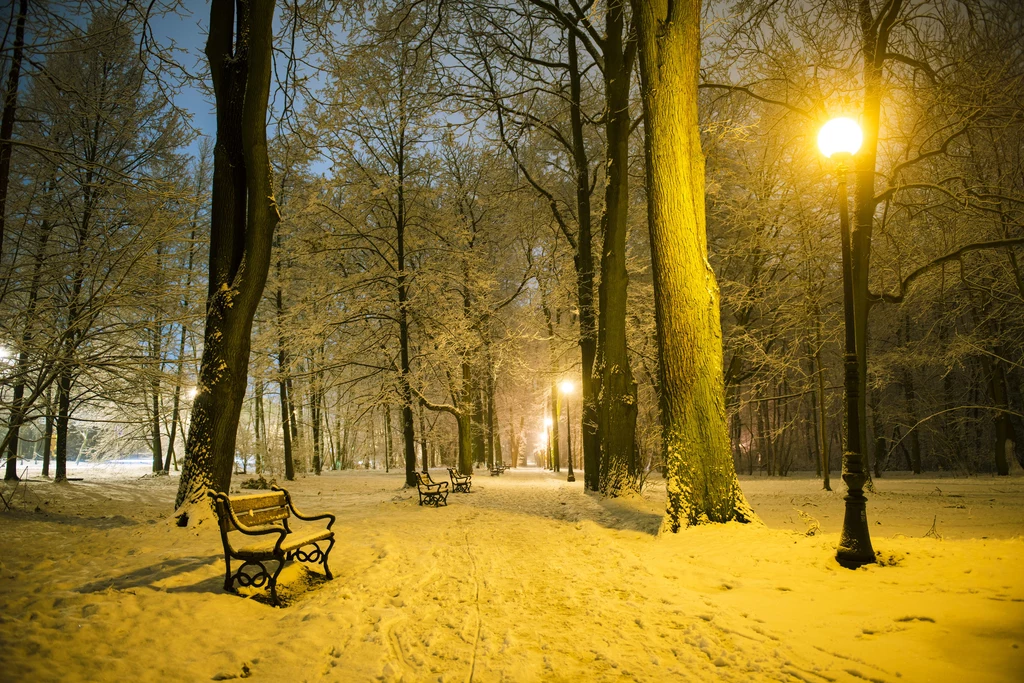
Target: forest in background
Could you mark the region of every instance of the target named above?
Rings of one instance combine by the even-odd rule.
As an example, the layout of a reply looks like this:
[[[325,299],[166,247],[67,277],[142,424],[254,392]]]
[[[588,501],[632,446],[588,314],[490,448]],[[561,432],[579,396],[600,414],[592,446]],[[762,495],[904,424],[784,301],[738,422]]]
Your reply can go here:
[[[330,468],[402,466],[409,453],[434,465],[455,463],[461,424],[476,463],[544,464],[545,416],[557,418],[548,466],[564,468],[568,439],[577,469],[596,447],[604,479],[587,484],[611,494],[638,487],[661,463],[657,342],[647,216],[643,132],[633,19],[625,3],[456,1],[358,6],[320,2],[279,4],[269,132],[275,194],[280,211],[268,283],[254,321],[249,382],[238,437],[238,463],[280,478]],[[738,472],[839,471],[843,430],[842,286],[835,169],[815,148],[816,131],[827,118],[864,109],[864,40],[881,28],[863,24],[863,6],[880,19],[892,11],[883,62],[871,251],[867,392],[868,453],[875,477],[889,469],[1007,473],[1012,462],[1024,463],[1024,330],[1022,117],[1024,21],[1013,1],[791,1],[706,3],[699,108],[706,167],[708,249],[721,289],[725,379],[734,461]],[[1,133],[0,238],[0,387],[8,477],[18,472],[14,454],[52,458],[58,480],[67,458],[111,458],[146,453],[157,472],[178,468],[196,386],[207,294],[212,146],[174,103],[180,87],[204,88],[205,75],[152,33],[162,14],[185,8],[94,2],[70,5],[17,2],[11,6],[0,51],[6,95]],[[576,393],[560,396],[559,382],[574,379]]]

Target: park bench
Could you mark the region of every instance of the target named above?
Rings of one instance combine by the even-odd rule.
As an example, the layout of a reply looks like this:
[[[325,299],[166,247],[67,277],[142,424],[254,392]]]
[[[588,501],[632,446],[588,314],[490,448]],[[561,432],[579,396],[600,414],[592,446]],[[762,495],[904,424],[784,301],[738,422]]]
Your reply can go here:
[[[505,470],[510,469],[503,463],[498,463],[491,468],[490,472],[492,476],[500,476]]]
[[[455,492],[469,493],[472,482],[472,475],[461,475],[455,468],[449,467],[448,470],[452,485],[452,490]]]
[[[236,581],[243,587],[268,585],[273,605],[280,605],[276,590],[278,577],[286,562],[293,560],[322,565],[327,579],[334,579],[328,564],[329,554],[335,542],[334,533],[331,528],[336,519],[333,514],[305,515],[296,510],[287,491],[273,486],[271,492],[229,497],[223,493],[212,491],[208,494],[213,500],[219,523],[225,556],[226,569],[224,587],[227,592],[235,592],[234,585]],[[305,521],[329,520],[325,528],[291,530],[288,520],[290,516]],[[244,535],[235,539],[244,542],[246,537],[260,537],[245,545],[234,545],[228,534],[236,531]],[[242,561],[241,566],[232,574],[231,559]],[[273,573],[268,570],[267,561],[275,561],[277,565]]]
[[[433,504],[436,508],[442,503],[447,506],[447,497],[449,490],[447,481],[438,483],[433,481],[428,473],[417,472],[417,487],[419,495],[419,505],[428,504]]]

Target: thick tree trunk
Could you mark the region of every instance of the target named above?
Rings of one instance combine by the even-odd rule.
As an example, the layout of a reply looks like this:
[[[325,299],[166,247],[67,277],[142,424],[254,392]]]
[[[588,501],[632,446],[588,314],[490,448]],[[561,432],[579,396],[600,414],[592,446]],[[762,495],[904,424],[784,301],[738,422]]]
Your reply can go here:
[[[280,218],[274,198],[266,138],[266,117],[270,83],[274,0],[237,0],[237,37],[234,0],[213,0],[206,52],[209,59],[217,109],[217,139],[215,148],[211,227],[209,281],[205,334],[198,386],[186,447],[186,456],[175,506],[204,502],[208,490],[228,491],[232,475],[237,429],[246,387],[253,317],[263,293],[269,269],[273,232]]]
[[[578,63],[578,46],[575,34],[570,33],[569,49],[570,117],[576,186],[578,228],[576,250],[574,261],[577,277],[577,300],[579,311],[579,344],[581,355],[582,441],[585,477],[585,487],[596,492],[599,488],[600,438],[598,427],[599,413],[593,373],[597,350],[597,324],[594,306],[594,262],[592,250],[592,231],[590,189],[590,169],[586,151],[581,104],[582,80]],[[517,467],[518,452],[515,440],[512,445],[514,455],[512,467]]]
[[[637,413],[637,388],[631,372],[627,350],[626,319],[628,276],[626,266],[626,240],[628,229],[628,146],[630,127],[629,101],[632,60],[627,58],[623,45],[625,0],[609,0],[606,14],[605,67],[604,71],[607,103],[605,212],[603,217],[604,239],[599,290],[598,356],[597,366],[600,376],[599,428],[601,447],[599,479],[601,493],[612,496],[637,489],[639,482],[635,450],[635,437]]]
[[[704,198],[704,164],[697,118],[697,81],[700,53],[700,0],[632,0],[639,44],[646,137],[645,145],[648,186],[648,213],[659,352],[662,420],[668,494],[666,527],[672,531],[695,523],[755,519],[740,490],[730,452],[724,397],[723,358],[718,286],[707,258]]]

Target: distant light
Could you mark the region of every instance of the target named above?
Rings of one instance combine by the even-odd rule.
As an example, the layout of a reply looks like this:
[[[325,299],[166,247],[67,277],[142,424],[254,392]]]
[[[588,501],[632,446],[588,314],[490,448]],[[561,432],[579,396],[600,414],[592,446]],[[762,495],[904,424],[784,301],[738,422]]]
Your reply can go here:
[[[544,421],[545,427],[546,427],[550,428],[553,424],[553,420],[549,417],[545,417]]]
[[[567,395],[573,393],[575,388],[573,383],[570,379],[565,379],[560,382],[559,387],[560,392]]]
[[[540,444],[542,445],[546,445],[547,441],[547,433],[545,432],[541,432],[538,436]]]
[[[837,154],[856,154],[863,142],[863,133],[858,123],[851,118],[841,117],[829,121],[821,129],[818,136],[818,147],[824,155],[830,158]]]
[[[194,400],[198,394],[198,387],[192,387],[186,391],[186,396],[188,400]]]

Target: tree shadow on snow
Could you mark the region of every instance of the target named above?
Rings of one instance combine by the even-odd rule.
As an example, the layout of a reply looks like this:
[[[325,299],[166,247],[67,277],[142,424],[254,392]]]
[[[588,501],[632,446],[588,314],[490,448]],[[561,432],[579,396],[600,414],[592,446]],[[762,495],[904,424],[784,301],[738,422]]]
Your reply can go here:
[[[625,498],[608,499],[589,492],[572,491],[544,492],[540,495],[522,495],[528,490],[528,486],[521,489],[490,490],[484,486],[467,497],[461,496],[450,498],[450,502],[458,503],[465,501],[473,506],[506,512],[510,510],[523,514],[572,523],[588,521],[611,530],[637,532],[653,536],[657,536],[664,514],[648,501],[637,496]]]
[[[589,518],[596,523],[607,528],[626,531],[633,531],[656,536],[658,532],[663,519],[663,513],[644,509],[639,503],[643,499],[607,499],[595,495],[590,497],[597,505],[592,508],[594,513],[593,517],[586,516],[582,518]]]
[[[193,556],[170,559],[117,576],[102,579],[80,586],[76,591],[83,594],[103,592],[110,589],[121,591],[142,587],[168,593],[232,594],[270,606],[274,605],[266,588],[241,589],[233,593],[224,590],[223,555],[218,554],[204,557]],[[310,570],[300,563],[289,563],[279,579],[278,594],[283,607],[299,601],[304,595],[315,591],[328,582],[327,576]],[[197,573],[199,580],[191,581],[188,574]],[[237,560],[233,565],[234,570],[238,565]]]
[[[219,559],[223,561],[223,555],[211,555],[204,557],[192,556],[168,559],[146,567],[140,568],[118,576],[103,578],[79,587],[76,591],[83,594],[101,592],[109,589],[124,590],[139,587],[146,587],[167,592],[194,592],[209,593],[221,591],[223,584],[223,569],[219,567],[217,573],[194,583],[183,585],[159,586],[155,584],[175,579],[192,572],[209,567]]]
[[[32,522],[51,523],[69,526],[76,526],[99,530],[108,530],[136,525],[140,523],[121,515],[114,515],[94,517],[86,517],[78,515],[48,512],[37,508],[36,512],[23,509],[13,509],[9,512],[4,513],[7,517],[21,521]]]

